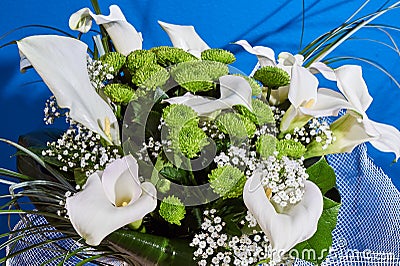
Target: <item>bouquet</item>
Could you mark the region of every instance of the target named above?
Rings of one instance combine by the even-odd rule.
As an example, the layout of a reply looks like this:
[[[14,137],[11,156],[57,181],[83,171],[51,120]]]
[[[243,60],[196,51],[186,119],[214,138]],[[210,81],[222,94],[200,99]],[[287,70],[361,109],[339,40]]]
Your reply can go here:
[[[332,236],[340,206],[340,197],[335,187],[335,173],[324,155],[351,152],[358,145],[368,141],[379,150],[394,153],[397,160],[400,155],[400,132],[394,127],[371,120],[366,113],[372,101],[359,65],[348,65],[332,68],[323,59],[339,45],[360,29],[388,10],[383,10],[342,26],[312,42],[299,54],[284,52],[277,54],[270,47],[254,46],[242,39],[234,43],[258,58],[258,63],[249,77],[231,65],[237,58],[230,51],[210,47],[191,27],[158,21],[170,38],[173,46],[157,46],[148,50],[142,49],[142,36],[127,20],[117,5],[112,5],[108,16],[102,15],[96,2],[92,1],[95,12],[86,7],[70,16],[69,27],[84,34],[90,31],[94,20],[100,27],[100,34],[93,37],[95,46],[90,47],[79,39],[67,36],[45,35],[30,36],[16,42],[21,56],[21,71],[33,67],[53,94],[45,105],[45,122],[51,125],[55,119],[66,118],[67,130],[52,130],[21,136],[19,143],[0,139],[18,148],[18,173],[0,168],[0,174],[14,178],[20,182],[1,181],[10,184],[10,202],[3,207],[2,214],[12,213],[27,214],[25,227],[10,232],[5,246],[11,247],[4,261],[24,252],[14,247],[23,236],[56,232],[61,234],[29,248],[36,248],[58,240],[73,240],[73,247],[59,246],[61,256],[50,258],[47,263],[62,263],[76,256],[83,263],[91,262],[102,265],[124,262],[135,265],[289,265],[299,258],[318,264],[324,260],[332,244]],[[24,209],[17,203],[27,196],[36,209]],[[30,220],[33,215],[43,216],[48,223],[36,224]],[[329,80],[334,88],[320,88],[320,79]],[[310,256],[310,249],[318,256]],[[397,3],[387,9],[397,8]],[[333,122],[326,117],[336,117]]]

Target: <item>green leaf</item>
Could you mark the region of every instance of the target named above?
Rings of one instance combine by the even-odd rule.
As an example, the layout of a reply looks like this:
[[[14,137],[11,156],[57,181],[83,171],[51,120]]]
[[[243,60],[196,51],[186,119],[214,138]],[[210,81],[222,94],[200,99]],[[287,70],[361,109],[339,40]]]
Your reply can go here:
[[[322,214],[318,222],[317,232],[309,239],[295,246],[294,249],[298,251],[299,258],[320,265],[327,255],[332,244],[332,232],[336,225],[337,221],[337,217],[340,207],[340,203],[336,203],[336,202],[324,197],[324,206]]]
[[[189,241],[181,239],[171,239],[146,233],[142,233],[135,231],[122,230],[120,229],[110,234],[106,239],[112,249],[116,250],[129,255],[132,259],[137,259],[140,265],[175,265],[179,266],[181,265],[186,266],[195,265],[195,261],[192,259],[194,249],[189,246]]]
[[[80,168],[75,168],[74,171],[74,176],[76,184],[80,186],[81,187],[85,184],[88,178],[86,175],[86,171]]]
[[[174,167],[168,166],[164,166],[159,173],[169,180],[176,183],[182,184],[186,184],[188,179],[188,175],[186,171],[181,169],[178,169]]]
[[[336,183],[336,178],[335,173],[333,169],[328,163],[324,157],[323,156],[320,160],[311,166],[306,170],[309,176],[308,180],[309,180],[313,182],[321,189],[323,195],[328,191],[334,187]]]

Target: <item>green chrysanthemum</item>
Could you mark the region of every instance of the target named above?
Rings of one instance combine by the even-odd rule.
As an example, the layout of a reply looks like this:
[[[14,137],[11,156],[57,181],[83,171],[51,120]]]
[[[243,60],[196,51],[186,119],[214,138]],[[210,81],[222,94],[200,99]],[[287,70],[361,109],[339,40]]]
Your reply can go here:
[[[133,73],[137,70],[145,66],[151,65],[155,65],[157,62],[156,55],[150,51],[148,50],[136,50],[132,52],[127,56],[126,65],[126,66],[131,73]]]
[[[239,74],[234,74],[235,76],[239,76],[247,80],[252,90],[252,96],[259,96],[262,92],[262,88],[260,84],[254,79],[245,75]]]
[[[193,109],[188,106],[180,104],[172,104],[163,109],[163,114],[162,116],[164,120],[168,127],[173,128],[180,128],[189,124],[196,126],[198,125],[199,118],[198,118],[197,114]]]
[[[276,89],[282,86],[287,86],[290,82],[290,77],[288,73],[281,69],[277,67],[270,66],[266,66],[259,69],[255,72],[254,77],[255,79],[260,81],[264,86],[269,88],[272,89]]]
[[[255,135],[256,128],[255,124],[248,118],[234,113],[226,113],[217,117],[216,122],[218,129],[224,133],[229,135],[230,137],[234,137],[239,139],[243,139],[247,137],[251,138]]]
[[[125,63],[126,61],[126,57],[122,54],[118,52],[109,52],[100,57],[100,61],[101,61],[109,66],[113,67],[114,70],[113,73],[114,74],[118,73],[121,68]]]
[[[166,83],[169,78],[169,72],[165,69],[162,67],[158,65],[154,65],[150,64],[151,65],[146,65],[135,71],[135,72],[132,77],[132,82],[138,86],[142,88],[150,89],[154,89],[158,87],[160,87]]]
[[[167,197],[163,199],[160,205],[159,214],[168,222],[172,224],[181,225],[181,220],[183,220],[185,216],[186,212],[186,211],[185,207],[181,201],[178,197],[172,195]]]
[[[256,146],[256,150],[261,157],[265,159],[266,159],[270,156],[273,156],[275,151],[276,151],[276,148],[278,140],[273,136],[271,135],[263,135],[259,137],[255,145]]]
[[[180,129],[178,135],[178,145],[179,149],[183,154],[189,158],[193,158],[197,156],[199,152],[203,149],[203,147],[209,144],[206,133],[201,129],[197,126],[189,125],[190,126],[185,126]],[[173,129],[170,135],[174,135]]]
[[[224,199],[229,198],[234,198],[242,196],[244,186],[246,181],[246,178],[242,171],[235,167],[230,165],[225,166],[216,168],[217,169],[212,170],[208,177],[212,188],[213,188],[214,192],[218,194],[224,198]]]
[[[123,84],[115,83],[114,84],[110,84],[106,85],[104,89],[104,93],[109,97],[111,101],[117,104],[125,104],[125,105],[129,103],[129,101],[133,99],[135,95],[134,91],[127,85]]]
[[[188,91],[195,93],[199,91],[207,91],[215,88],[215,81],[220,77],[228,74],[229,70],[227,66],[219,62],[207,61],[195,61],[191,62],[187,62],[179,64],[171,69],[171,74],[177,83]]]
[[[279,141],[276,145],[276,149],[279,153],[278,154],[279,159],[283,156],[285,156],[293,158],[298,158],[302,157],[305,153],[306,151],[306,147],[302,144],[293,140],[289,139],[290,140],[284,139]]]
[[[273,114],[272,110],[269,105],[258,99],[252,99],[252,103],[253,113],[244,106],[240,105],[234,106],[235,110],[236,110],[241,114],[252,121],[254,123],[258,125],[271,124],[275,124],[274,114]]]
[[[156,55],[157,61],[157,63],[165,67],[185,62],[198,60],[195,56],[187,52],[180,48],[174,47],[165,46],[161,46],[159,47],[155,47],[149,50],[152,52]]]
[[[230,64],[236,61],[235,55],[230,52],[222,49],[220,49],[214,48],[216,49],[210,49],[204,50],[201,54],[201,59],[204,60],[215,61],[220,62],[226,64]]]

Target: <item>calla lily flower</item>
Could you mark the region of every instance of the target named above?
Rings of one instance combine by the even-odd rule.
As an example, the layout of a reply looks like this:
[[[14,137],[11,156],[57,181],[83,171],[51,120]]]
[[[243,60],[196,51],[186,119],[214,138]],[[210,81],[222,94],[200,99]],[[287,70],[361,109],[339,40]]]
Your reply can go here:
[[[226,75],[219,78],[220,86],[220,91],[221,97],[218,99],[213,99],[201,96],[197,96],[190,93],[186,93],[185,95],[179,97],[175,97],[168,99],[166,99],[163,101],[172,104],[183,104],[189,106],[201,116],[205,116],[209,115],[214,112],[225,109],[228,109],[235,105],[242,105],[246,107],[250,110],[252,110],[251,103],[252,96],[252,92],[251,88],[249,84],[244,78],[237,76],[230,75]]]
[[[400,156],[400,133],[395,127],[373,121],[368,118],[366,111],[372,102],[372,98],[368,92],[368,89],[362,76],[362,71],[361,67],[352,65],[347,65],[334,70],[337,77],[337,85],[341,93],[321,89],[324,95],[315,106],[308,108],[302,108],[302,113],[315,116],[337,115],[342,108],[348,110],[347,114],[340,118],[331,125],[332,132],[337,136],[335,142],[329,146],[327,150],[316,151],[319,147],[314,143],[309,147],[306,156],[309,157],[332,153],[350,152],[359,144],[368,141],[376,148],[385,152],[394,152],[396,156],[396,161]]]
[[[323,198],[320,189],[312,181],[305,180],[305,191],[302,200],[298,203],[282,213],[278,213],[267,196],[261,183],[261,171],[257,171],[246,182],[243,192],[243,196],[244,202],[250,212],[256,219],[259,225],[270,241],[273,249],[281,255],[287,252],[297,244],[302,242],[313,236],[317,229],[317,225],[323,209]]]
[[[83,188],[83,190],[66,199],[66,207],[71,223],[80,236],[84,238],[87,244],[94,246],[99,245],[107,235],[128,224],[142,219],[147,214],[153,211],[157,206],[156,191],[154,185],[148,182],[140,183],[138,176],[138,165],[136,160],[130,154],[109,164],[103,172],[99,171],[91,175]]]
[[[119,144],[119,128],[117,120],[113,112],[107,103],[97,94],[90,81],[87,69],[87,45],[80,41],[72,38],[52,35],[39,35],[25,38],[17,42],[19,50],[26,58],[35,69],[49,88],[56,98],[58,105],[62,108],[70,108],[69,114],[72,119],[82,124],[91,130],[99,134],[110,143]]]
[[[332,70],[324,64],[320,62],[311,64],[309,68],[302,67],[304,58],[301,54],[293,55],[287,52],[280,53],[278,57],[278,64],[275,60],[275,53],[271,48],[260,46],[252,47],[246,40],[241,40],[234,43],[243,47],[248,52],[257,56],[260,67],[269,66],[279,67],[288,73],[291,78],[289,89],[285,86],[277,90],[284,90],[288,91],[288,98],[292,105],[296,108],[303,104],[312,104],[316,101],[317,95],[318,79],[312,74],[321,73],[326,78],[330,80],[336,80]],[[285,95],[285,93],[279,93],[280,96]],[[278,100],[284,100],[283,98]]]
[[[92,18],[99,25],[103,25],[113,42],[117,51],[125,55],[126,55],[135,50],[142,50],[142,36],[126,19],[118,5],[110,5],[110,14],[107,16],[93,14],[89,8],[83,8],[71,15],[69,22],[69,27],[73,30],[77,30],[83,33],[85,33],[89,31],[92,25]]]
[[[163,29],[168,35],[174,47],[180,48],[190,53],[199,58],[200,58],[201,52],[210,48],[199,35],[198,35],[193,26],[178,25],[166,23],[161,21],[157,21]]]

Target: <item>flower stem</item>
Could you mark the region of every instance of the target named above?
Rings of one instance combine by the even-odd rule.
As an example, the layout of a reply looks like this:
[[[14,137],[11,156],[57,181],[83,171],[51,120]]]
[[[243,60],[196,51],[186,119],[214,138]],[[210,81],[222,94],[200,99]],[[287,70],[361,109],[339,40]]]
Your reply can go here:
[[[101,11],[97,0],[91,0],[91,2],[96,14],[101,14]]]
[[[102,42],[104,49],[106,53],[110,51],[109,42],[109,37],[105,29],[102,25],[99,25],[102,37]],[[95,12],[97,15],[102,14],[99,4],[97,0],[91,0],[91,3]]]

